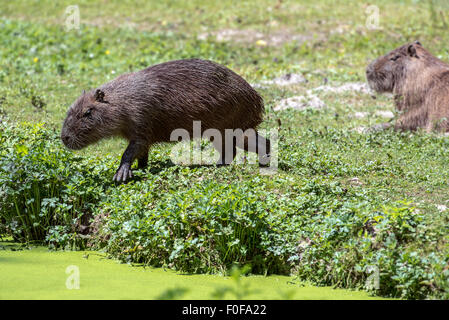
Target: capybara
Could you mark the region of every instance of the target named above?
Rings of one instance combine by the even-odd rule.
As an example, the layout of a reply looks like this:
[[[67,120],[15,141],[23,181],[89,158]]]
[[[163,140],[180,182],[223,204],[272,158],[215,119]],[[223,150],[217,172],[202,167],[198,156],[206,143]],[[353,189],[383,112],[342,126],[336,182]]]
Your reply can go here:
[[[449,131],[449,65],[434,56],[422,46],[420,42],[416,41],[404,45],[377,59],[368,66],[366,72],[368,82],[370,87],[377,92],[381,93],[386,92],[393,93],[396,108],[401,113],[394,127],[398,130],[414,130],[422,128],[429,132],[433,130],[442,131]]]
[[[247,151],[257,152],[260,165],[267,165],[269,161],[270,142],[257,133],[256,128],[262,121],[264,107],[262,98],[243,78],[227,68],[211,61],[196,59],[186,59],[161,63],[133,73],[124,74],[109,82],[82,94],[70,107],[63,125],[61,136],[63,143],[69,148],[77,150],[106,137],[120,136],[128,140],[129,144],[122,157],[120,165],[114,177],[115,181],[122,182],[132,177],[131,168],[133,161],[137,159],[139,168],[146,168],[148,161],[148,154],[151,144],[171,141],[171,133],[176,129],[185,129],[192,138],[194,121],[200,121],[202,134],[215,129],[225,137],[225,131],[245,132],[254,131],[254,135],[236,134],[232,139],[230,148],[227,139],[216,139],[216,135],[209,139],[220,154],[219,164],[228,164],[235,158],[236,146]]]

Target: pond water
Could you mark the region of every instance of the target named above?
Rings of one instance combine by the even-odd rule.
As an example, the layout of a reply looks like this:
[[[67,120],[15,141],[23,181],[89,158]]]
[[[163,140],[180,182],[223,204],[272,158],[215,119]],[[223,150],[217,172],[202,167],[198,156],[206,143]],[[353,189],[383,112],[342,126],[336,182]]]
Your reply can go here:
[[[266,276],[226,277],[218,275],[188,275],[161,268],[147,268],[128,265],[106,258],[104,253],[89,251],[50,251],[44,247],[34,247],[30,249],[16,250],[8,244],[0,243],[0,299],[171,299],[214,299],[219,298],[232,299],[379,299],[365,292],[304,285],[287,276]]]

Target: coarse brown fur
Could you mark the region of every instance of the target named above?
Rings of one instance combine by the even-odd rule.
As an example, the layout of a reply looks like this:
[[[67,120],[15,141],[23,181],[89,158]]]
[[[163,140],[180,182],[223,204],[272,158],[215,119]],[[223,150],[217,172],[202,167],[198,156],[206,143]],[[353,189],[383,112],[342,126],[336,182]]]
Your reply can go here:
[[[429,132],[433,130],[442,131],[449,131],[449,65],[434,56],[417,41],[404,45],[377,59],[369,65],[366,72],[369,86],[378,93],[388,92],[393,93],[396,108],[401,113],[394,127],[399,130],[414,130],[422,128]]]
[[[196,59],[185,59],[158,64],[137,72],[122,75],[107,83],[80,96],[69,109],[62,130],[61,137],[65,145],[72,149],[80,149],[101,139],[114,136],[120,136],[127,139],[130,143],[122,158],[122,164],[127,163],[126,167],[131,165],[134,159],[138,159],[139,167],[146,167],[149,147],[155,143],[168,142],[174,129],[186,129],[192,138],[194,121],[201,121],[201,131],[216,129],[224,135],[225,129],[255,129],[261,123],[264,109],[262,98],[244,79],[229,69],[211,61]],[[122,182],[131,176],[130,168],[123,168],[122,172],[113,178]]]

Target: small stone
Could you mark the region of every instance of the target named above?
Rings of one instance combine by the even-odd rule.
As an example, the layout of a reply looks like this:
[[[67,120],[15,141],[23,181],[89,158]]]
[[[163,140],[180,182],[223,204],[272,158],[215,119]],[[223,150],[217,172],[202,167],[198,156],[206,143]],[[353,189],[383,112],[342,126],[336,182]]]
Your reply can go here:
[[[377,111],[376,111],[374,115],[377,116],[385,118],[389,118],[390,119],[395,117],[394,113],[392,111],[384,110],[379,110]]]
[[[355,177],[353,179],[352,177],[349,181],[350,184],[353,185],[363,185],[363,184],[360,180],[359,178]]]
[[[288,73],[286,74],[281,76],[273,79],[274,80],[269,80],[263,81],[260,83],[267,85],[287,86],[292,85],[304,83],[308,82],[307,81],[307,80],[302,74],[298,73]]]
[[[320,86],[314,89],[311,90],[315,91],[319,91],[335,93],[344,93],[350,91],[354,92],[358,92],[368,94],[373,94],[373,92],[368,85],[369,84],[364,83],[354,82],[348,82],[350,83],[345,83],[339,86],[335,86],[327,85]]]
[[[364,118],[368,116],[369,116],[369,112],[357,112],[353,114],[352,117],[358,119]]]
[[[288,109],[290,108],[298,110],[303,110],[308,108],[315,109],[322,109],[327,107],[325,103],[315,95],[309,95],[307,96],[295,96],[281,100],[273,109],[277,111]]]
[[[353,128],[352,131],[354,131],[360,134],[364,134],[368,132],[368,128],[363,126],[358,126],[360,127]]]

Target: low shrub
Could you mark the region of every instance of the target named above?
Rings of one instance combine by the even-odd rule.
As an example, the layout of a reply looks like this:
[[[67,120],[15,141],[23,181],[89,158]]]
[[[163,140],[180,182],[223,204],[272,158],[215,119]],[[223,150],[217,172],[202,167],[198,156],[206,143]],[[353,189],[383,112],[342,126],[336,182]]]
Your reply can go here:
[[[104,248],[115,257],[127,262],[138,262],[154,266],[166,266],[188,272],[225,272],[234,264],[251,264],[253,273],[284,273],[290,270],[287,260],[294,248],[280,236],[282,220],[288,212],[282,210],[287,207],[288,201],[285,197],[262,191],[260,186],[243,183],[232,183],[225,185],[212,181],[203,181],[188,188],[181,187],[164,191],[156,178],[124,186],[111,194],[106,203],[101,204],[101,211],[109,216],[103,232],[111,235]]]
[[[18,125],[13,125],[3,121],[0,126],[0,217],[3,230],[16,240],[27,242],[36,240],[45,241],[54,246],[80,245],[78,234],[82,233],[81,226],[88,224],[94,210],[95,203],[100,199],[109,182],[98,171],[108,171],[107,166],[97,161],[76,156],[61,145],[58,135],[55,131],[46,129],[41,125],[24,124]]]

